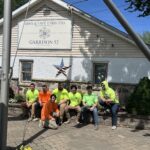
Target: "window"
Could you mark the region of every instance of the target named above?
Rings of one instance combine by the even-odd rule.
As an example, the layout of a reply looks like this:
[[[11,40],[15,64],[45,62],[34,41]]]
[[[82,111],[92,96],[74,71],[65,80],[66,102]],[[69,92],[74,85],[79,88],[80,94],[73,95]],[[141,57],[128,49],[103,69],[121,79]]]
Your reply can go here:
[[[33,61],[21,61],[21,81],[26,82],[27,81],[31,81],[32,77],[32,71]]]
[[[94,83],[98,84],[99,83],[100,83],[107,78],[107,72],[108,64],[106,63],[94,63]]]

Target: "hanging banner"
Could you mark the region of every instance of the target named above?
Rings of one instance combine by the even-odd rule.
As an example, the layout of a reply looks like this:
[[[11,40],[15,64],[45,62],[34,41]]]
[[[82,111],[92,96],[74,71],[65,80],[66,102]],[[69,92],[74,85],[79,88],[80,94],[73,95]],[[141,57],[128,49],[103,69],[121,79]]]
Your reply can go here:
[[[52,20],[29,20],[20,22],[19,24],[18,49],[71,49],[72,41],[71,43],[72,37],[72,25],[71,20],[67,19],[66,20],[64,19],[59,20],[55,19],[50,19]]]

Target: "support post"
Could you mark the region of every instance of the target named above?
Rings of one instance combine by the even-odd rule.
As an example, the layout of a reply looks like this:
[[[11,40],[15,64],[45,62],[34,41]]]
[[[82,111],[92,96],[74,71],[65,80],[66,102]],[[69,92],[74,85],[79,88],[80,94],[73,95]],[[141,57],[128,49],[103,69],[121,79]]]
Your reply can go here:
[[[150,49],[148,47],[140,37],[137,33],[134,32],[134,31],[127,21],[116,6],[112,1],[113,0],[104,0],[105,3],[114,15],[125,29],[129,34],[139,48],[140,50],[141,48],[141,50],[148,59],[150,62]]]
[[[9,76],[10,64],[10,60],[11,42],[11,26],[12,12],[11,5],[12,1],[10,0],[5,0],[4,3],[4,15],[3,32],[3,41],[2,58],[2,68],[1,85],[1,89],[0,94],[1,92],[0,103],[0,150],[6,150],[7,140],[7,130],[8,112],[8,107],[9,89]]]

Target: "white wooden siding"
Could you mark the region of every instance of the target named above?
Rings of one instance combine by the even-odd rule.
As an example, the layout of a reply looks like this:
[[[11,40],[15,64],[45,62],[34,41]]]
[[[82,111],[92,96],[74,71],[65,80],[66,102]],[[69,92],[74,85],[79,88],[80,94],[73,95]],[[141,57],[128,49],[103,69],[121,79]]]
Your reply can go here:
[[[124,58],[122,57],[129,58],[140,58],[145,57],[141,51],[134,45],[109,32],[90,22],[74,14],[71,14],[66,10],[56,5],[52,2],[44,0],[38,4],[31,9],[29,9],[29,11],[27,19],[33,20],[40,19],[49,19],[56,18],[58,19],[67,18],[71,15],[72,19],[73,26],[72,29],[73,33],[72,34],[73,37],[72,42],[72,49],[70,50],[18,50],[17,56],[28,56],[37,57],[42,56],[40,57],[49,56],[82,56],[87,57],[85,56],[92,57],[98,56],[101,57],[107,57]],[[17,49],[18,37],[18,22],[23,20],[25,15],[24,13],[13,20],[12,35],[12,42],[11,47],[12,45],[11,55],[14,55]],[[52,10],[49,15],[44,15],[43,13],[43,9],[44,7],[48,7],[52,9]],[[2,34],[0,31],[0,55],[2,55]],[[103,44],[102,45],[97,37],[98,36],[104,39],[105,40]],[[111,47],[113,43],[114,47]]]

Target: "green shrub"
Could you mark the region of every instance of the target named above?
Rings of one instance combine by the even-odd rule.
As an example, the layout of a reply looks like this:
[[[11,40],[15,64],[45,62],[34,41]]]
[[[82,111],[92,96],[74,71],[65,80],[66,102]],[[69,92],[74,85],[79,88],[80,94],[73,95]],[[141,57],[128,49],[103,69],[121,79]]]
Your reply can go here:
[[[150,115],[150,81],[147,77],[143,77],[145,78],[141,79],[139,83],[135,88],[133,92],[130,96],[127,104],[127,110],[129,113],[141,115]]]
[[[16,102],[24,102],[25,100],[25,96],[24,96],[20,94],[16,94],[14,99],[18,101]]]

